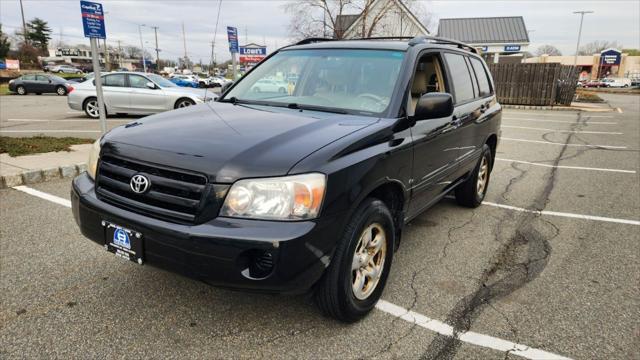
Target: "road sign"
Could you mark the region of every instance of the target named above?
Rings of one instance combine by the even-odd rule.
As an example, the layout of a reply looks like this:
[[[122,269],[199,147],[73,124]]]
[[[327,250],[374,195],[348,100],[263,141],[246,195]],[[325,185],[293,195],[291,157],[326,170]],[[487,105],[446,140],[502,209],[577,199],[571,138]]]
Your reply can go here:
[[[84,33],[84,37],[104,39],[106,38],[106,34],[104,18],[104,11],[102,5],[98,3],[86,1],[80,1]]]
[[[227,29],[228,39],[229,45],[229,49],[232,54],[234,53],[238,53],[239,51],[238,38],[237,28],[228,26]]]

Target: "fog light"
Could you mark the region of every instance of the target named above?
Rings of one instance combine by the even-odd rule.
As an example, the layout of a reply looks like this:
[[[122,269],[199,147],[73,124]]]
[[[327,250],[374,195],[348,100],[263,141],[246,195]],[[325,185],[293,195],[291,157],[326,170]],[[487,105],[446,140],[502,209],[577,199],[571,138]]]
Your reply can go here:
[[[268,250],[264,250],[252,249],[254,250],[249,250],[241,254],[239,258],[239,266],[241,270],[241,274],[247,278],[254,280],[258,280],[266,278],[272,273],[274,266],[274,256],[272,252]]]

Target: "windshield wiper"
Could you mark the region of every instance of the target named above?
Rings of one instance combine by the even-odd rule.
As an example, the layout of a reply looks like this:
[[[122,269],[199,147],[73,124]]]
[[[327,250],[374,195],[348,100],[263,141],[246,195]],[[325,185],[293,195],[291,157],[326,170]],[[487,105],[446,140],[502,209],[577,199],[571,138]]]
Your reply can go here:
[[[332,107],[319,106],[303,104],[294,103],[290,103],[286,106],[291,109],[308,110],[314,111],[325,112],[340,114],[348,114],[349,112],[343,109]]]

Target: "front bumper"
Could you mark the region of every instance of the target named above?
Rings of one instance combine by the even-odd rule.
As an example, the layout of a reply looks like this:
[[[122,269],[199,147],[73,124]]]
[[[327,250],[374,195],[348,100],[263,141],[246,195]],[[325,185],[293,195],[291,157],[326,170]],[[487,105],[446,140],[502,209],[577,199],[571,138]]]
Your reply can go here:
[[[225,218],[217,218],[202,224],[192,225],[177,224],[145,216],[116,207],[96,198],[93,181],[84,173],[74,179],[71,192],[72,209],[74,217],[84,236],[104,247],[106,231],[102,221],[119,225],[142,234],[144,263],[188,276],[216,286],[280,293],[303,293],[312,287],[322,275],[327,266],[339,235],[338,218],[296,222],[283,222]],[[267,251],[272,254],[273,269],[266,277],[252,278],[246,276],[248,255]]]

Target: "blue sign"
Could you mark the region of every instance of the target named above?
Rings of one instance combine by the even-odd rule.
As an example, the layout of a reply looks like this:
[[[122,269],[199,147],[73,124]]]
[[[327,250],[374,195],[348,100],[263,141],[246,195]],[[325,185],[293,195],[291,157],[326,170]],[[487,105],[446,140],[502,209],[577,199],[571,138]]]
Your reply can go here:
[[[106,39],[106,34],[104,18],[104,10],[101,4],[87,1],[80,1],[84,33],[84,36],[90,38]]]
[[[621,52],[614,49],[608,49],[603,51],[602,51],[600,55],[600,63],[603,65],[620,65],[621,61],[621,57],[622,53]]]
[[[484,46],[480,47],[480,48],[482,52],[487,52],[488,50],[488,46]]]
[[[267,52],[266,47],[246,47],[242,46],[244,47],[240,47],[240,55],[255,56],[266,56]]]
[[[521,46],[519,45],[505,45],[504,47],[504,51],[509,51],[513,52],[522,50],[521,49]]]
[[[228,39],[229,45],[229,49],[231,53],[238,53],[239,51],[238,36],[237,28],[228,26],[227,29]]]
[[[120,228],[116,228],[114,232],[113,239],[113,244],[129,249],[131,248],[131,245],[129,236],[126,231]]]

